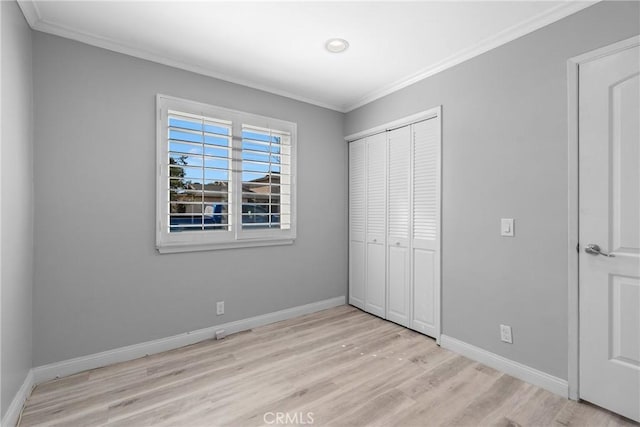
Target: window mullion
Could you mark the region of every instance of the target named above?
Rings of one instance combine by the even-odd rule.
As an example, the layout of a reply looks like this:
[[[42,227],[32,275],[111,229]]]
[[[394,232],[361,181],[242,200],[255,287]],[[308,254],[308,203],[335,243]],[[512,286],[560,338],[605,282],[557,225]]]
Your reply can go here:
[[[269,229],[273,228],[272,227],[272,200],[273,184],[272,177],[273,179],[272,172],[272,161],[273,139],[273,134],[271,130],[269,132],[269,151],[268,155],[269,161],[268,171],[269,177],[269,204],[268,215],[269,213],[268,219]]]
[[[170,218],[171,182],[170,175],[171,169],[169,165],[169,133],[168,110],[163,108],[160,115],[160,124],[162,131],[162,140],[163,146],[160,154],[160,169],[159,174],[163,188],[166,184],[167,190],[163,191],[162,206],[161,212],[162,216],[159,226],[161,232],[163,233],[168,232],[170,225]]]
[[[201,208],[200,206],[201,214],[201,224],[202,230],[205,230],[205,203],[204,192],[206,180],[205,179],[205,155],[204,157],[205,149],[205,121],[203,117],[201,120],[202,128],[201,132],[202,142],[201,141],[202,147],[202,166],[201,171],[202,175],[201,182]]]
[[[238,120],[234,120],[232,127],[232,155],[232,174],[233,176],[232,195],[234,202],[233,212],[234,226],[233,225],[235,241],[240,237],[242,225],[242,213],[243,209],[242,204],[243,190],[242,167],[242,125]]]

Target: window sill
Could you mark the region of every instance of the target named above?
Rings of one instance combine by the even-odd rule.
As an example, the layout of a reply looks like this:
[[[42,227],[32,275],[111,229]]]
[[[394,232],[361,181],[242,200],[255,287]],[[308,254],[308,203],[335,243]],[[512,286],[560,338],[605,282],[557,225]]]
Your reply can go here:
[[[156,248],[160,254],[181,253],[188,252],[207,251],[242,248],[261,247],[273,246],[290,245],[294,243],[294,239],[272,239],[259,241],[254,240],[238,241],[223,243],[218,243],[196,244],[191,243],[169,244],[157,245]]]

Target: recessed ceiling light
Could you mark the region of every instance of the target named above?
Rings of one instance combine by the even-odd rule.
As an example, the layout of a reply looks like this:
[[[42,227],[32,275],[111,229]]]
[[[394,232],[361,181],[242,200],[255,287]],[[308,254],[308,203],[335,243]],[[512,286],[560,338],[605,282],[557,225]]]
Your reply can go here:
[[[339,53],[344,51],[349,47],[349,43],[346,40],[338,38],[331,38],[333,39],[329,39],[326,43],[325,46],[327,50],[333,53]]]

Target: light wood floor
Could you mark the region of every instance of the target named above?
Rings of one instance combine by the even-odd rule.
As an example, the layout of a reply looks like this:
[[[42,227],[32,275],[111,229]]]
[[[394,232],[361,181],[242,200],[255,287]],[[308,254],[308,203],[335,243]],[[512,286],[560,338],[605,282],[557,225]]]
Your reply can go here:
[[[432,339],[347,306],[343,306],[230,336],[221,341],[208,341],[171,351],[78,374],[39,385],[34,390],[23,411],[20,426],[52,425],[69,426],[243,426],[296,424],[300,425],[451,426],[484,425],[509,426],[525,425],[600,426],[629,426],[637,424],[591,405],[570,401],[438,347]]]

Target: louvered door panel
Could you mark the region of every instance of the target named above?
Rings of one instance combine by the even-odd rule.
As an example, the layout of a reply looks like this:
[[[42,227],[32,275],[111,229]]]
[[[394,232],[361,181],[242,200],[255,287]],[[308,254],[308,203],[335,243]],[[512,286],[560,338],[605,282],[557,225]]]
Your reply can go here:
[[[386,134],[377,134],[367,139],[367,159],[366,164],[367,186],[366,194],[367,218],[367,232],[368,240],[382,243],[385,235],[386,223]]]
[[[410,156],[411,152],[410,125],[402,128],[396,129],[388,133],[389,139],[388,145],[389,160],[388,217],[389,236],[391,240],[401,241],[406,246],[409,236],[410,214]]]
[[[349,143],[349,251],[349,303],[364,310],[365,292],[365,264],[366,202],[366,172],[365,167],[366,153],[365,140]]]
[[[388,286],[387,319],[406,326],[409,326],[410,300],[410,258],[409,249],[411,200],[411,142],[410,125],[388,132],[388,234],[387,238],[388,252]]]
[[[438,121],[434,118],[413,125],[414,129],[414,164],[413,201],[413,234],[415,239],[434,241],[438,238],[437,234],[439,221],[439,175],[440,150]]]
[[[350,236],[352,240],[364,241],[366,228],[366,205],[365,156],[365,143],[363,139],[349,144],[349,214]]]
[[[413,271],[413,303],[411,327],[430,336],[437,336],[438,331],[439,313],[440,253],[440,199],[441,195],[440,184],[441,145],[440,140],[440,121],[438,117],[420,122],[412,125],[413,135],[413,174],[412,197],[413,202],[412,213],[413,226],[412,257],[411,263]]]
[[[366,274],[365,297],[365,310],[381,317],[386,317],[386,178],[386,134],[378,134],[367,138],[366,149],[366,224],[367,229],[366,248]]]

